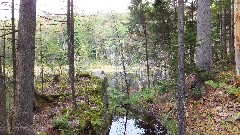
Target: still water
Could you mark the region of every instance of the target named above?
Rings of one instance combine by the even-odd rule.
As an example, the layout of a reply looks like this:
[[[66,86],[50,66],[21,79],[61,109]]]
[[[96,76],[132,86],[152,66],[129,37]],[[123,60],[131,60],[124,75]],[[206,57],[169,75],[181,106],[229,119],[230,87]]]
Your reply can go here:
[[[134,113],[130,111],[126,108],[125,111],[115,112],[115,113],[111,122],[110,126],[106,135],[167,135],[167,131],[165,127],[154,118],[151,116],[145,114],[141,114],[137,113],[137,111]],[[103,79],[104,77],[107,77],[108,81],[108,86],[117,90],[122,91],[124,88],[124,78],[121,73],[115,73],[109,74],[105,76],[104,72],[100,72],[102,73],[94,73],[94,75],[99,77]],[[140,79],[139,79],[138,75],[130,74],[128,74],[128,78],[129,86],[135,90],[139,90],[141,86],[142,87],[144,83],[141,83]]]
[[[122,135],[124,134],[129,135],[127,134],[131,135],[133,134],[136,135],[140,135],[144,133],[144,129],[138,128],[135,124],[135,120],[131,119],[127,119],[127,117],[123,117],[125,118],[116,118],[112,123],[109,135]]]
[[[127,111],[126,115],[121,117],[117,116],[112,120],[112,125],[111,123],[110,131],[108,135],[167,135],[167,133],[166,129],[162,125],[152,118],[148,116],[141,116],[134,114],[130,115],[129,116]]]

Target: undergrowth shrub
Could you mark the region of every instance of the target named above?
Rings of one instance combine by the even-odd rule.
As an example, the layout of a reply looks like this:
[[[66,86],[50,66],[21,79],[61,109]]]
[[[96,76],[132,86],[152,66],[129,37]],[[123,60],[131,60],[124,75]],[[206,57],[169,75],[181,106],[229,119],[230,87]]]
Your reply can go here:
[[[197,70],[196,72],[197,78],[197,82],[203,82],[203,83],[208,80],[214,80],[215,78],[214,72],[211,72],[203,70]]]
[[[166,92],[170,92],[168,91],[172,90],[176,88],[176,83],[172,82],[174,81],[167,80],[163,80],[163,81],[157,83],[159,84],[155,85],[152,89],[155,89],[153,90],[158,91],[158,94],[162,94]]]
[[[52,125],[53,123],[53,127],[60,129],[67,129],[69,126],[68,119],[64,116],[60,116],[60,117],[54,120],[53,119]]]
[[[223,88],[229,95],[230,93],[230,96],[237,99],[238,100],[240,100],[240,87],[236,87],[231,85],[229,85],[224,82],[214,82],[213,80],[209,80],[204,83],[207,84],[214,88],[214,89],[219,88]]]
[[[201,91],[197,88],[192,88],[191,93],[191,97],[193,97],[195,99],[199,99],[201,96]]]
[[[109,99],[109,103],[111,108],[114,108],[119,105],[123,104],[123,102],[126,102],[127,98],[126,94],[125,94],[119,90],[112,88],[108,88],[108,92],[107,92]]]
[[[168,130],[168,134],[171,135],[176,135],[178,133],[178,129],[177,122],[172,118],[166,115],[162,115],[161,118],[163,123],[166,127]]]
[[[52,123],[53,127],[59,129],[57,130],[62,131],[65,133],[63,134],[68,134],[69,132],[70,126],[68,121],[69,115],[69,113],[64,114],[66,115],[62,115],[52,121]]]
[[[235,80],[235,73],[231,71],[227,71],[219,73],[217,77],[219,82],[229,83],[233,83]]]

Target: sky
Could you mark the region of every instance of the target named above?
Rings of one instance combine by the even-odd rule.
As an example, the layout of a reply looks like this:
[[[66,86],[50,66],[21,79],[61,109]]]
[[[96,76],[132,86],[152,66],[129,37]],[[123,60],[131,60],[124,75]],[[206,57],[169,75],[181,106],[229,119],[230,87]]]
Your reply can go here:
[[[130,5],[130,0],[74,0],[74,4],[76,12],[77,11],[83,11],[86,13],[95,13],[98,11],[109,11],[114,10],[117,12],[127,12],[128,8],[129,3]],[[58,12],[56,13],[66,12],[66,10],[67,0],[37,0],[37,5],[40,5],[36,8],[50,12]]]
[[[98,11],[107,12],[113,11],[121,13],[127,12],[128,11],[128,7],[130,4],[130,0],[74,0],[75,12],[79,12],[80,13],[82,12],[87,14],[88,13],[97,13]],[[43,15],[45,12],[53,14],[66,14],[66,12],[67,0],[37,0],[37,15]],[[11,1],[13,0],[0,0],[0,18],[1,20],[5,18],[11,18]],[[21,0],[14,0],[15,4],[15,8],[16,20],[18,17],[18,13],[19,1]],[[9,9],[7,10],[1,10],[3,9]],[[2,3],[4,2],[9,2],[7,3]]]

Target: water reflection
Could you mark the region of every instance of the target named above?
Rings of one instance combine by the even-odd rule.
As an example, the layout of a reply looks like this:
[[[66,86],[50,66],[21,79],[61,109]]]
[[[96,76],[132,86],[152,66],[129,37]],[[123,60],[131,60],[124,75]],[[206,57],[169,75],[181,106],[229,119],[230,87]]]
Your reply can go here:
[[[141,115],[136,112],[131,110],[131,112],[127,109],[128,110],[123,109],[125,110],[120,112],[114,112],[112,117],[113,117],[113,120],[109,119],[107,119],[107,114],[103,114],[103,123],[108,123],[106,128],[103,124],[103,130],[102,134],[105,135],[167,135],[167,131],[165,127],[164,127],[157,121],[153,118],[147,115]],[[101,72],[97,73],[97,72],[93,74],[101,78],[107,78],[108,82],[108,86],[116,90],[123,91],[126,87],[126,85],[123,78],[124,78],[122,73],[118,72],[113,73],[109,74],[104,74],[104,72]],[[130,72],[127,76],[128,83],[129,87],[133,92],[137,91],[146,86],[146,82],[142,79],[142,75],[135,74],[131,73]],[[119,110],[122,107],[118,107]],[[111,121],[109,124],[109,120]]]
[[[122,118],[116,118],[112,123],[109,135],[142,135],[144,133],[144,129],[142,129],[136,126],[135,121],[134,119],[129,119],[126,117]]]
[[[166,135],[167,133],[166,129],[159,123],[155,120],[152,118],[148,116],[141,117],[138,115],[134,115],[136,116],[134,117],[131,115],[129,115],[129,111],[127,109],[126,114],[127,115],[120,117],[121,116],[116,116],[112,122],[112,124],[110,128],[110,131],[108,135]]]

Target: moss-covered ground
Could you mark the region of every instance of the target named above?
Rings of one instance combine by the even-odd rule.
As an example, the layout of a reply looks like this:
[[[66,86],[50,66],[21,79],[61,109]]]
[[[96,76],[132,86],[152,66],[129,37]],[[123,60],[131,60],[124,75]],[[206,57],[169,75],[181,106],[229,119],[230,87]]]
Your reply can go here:
[[[72,112],[72,100],[71,91],[66,76],[59,76],[58,81],[54,80],[54,78],[44,83],[44,88],[42,91],[40,82],[36,87],[36,100],[34,120],[34,127],[38,134],[60,135],[61,134],[67,135],[90,134],[98,134],[102,129],[102,113],[108,111],[104,109],[102,101],[102,79],[94,76],[80,76],[76,75],[75,82],[76,99],[78,107],[78,109]]]

